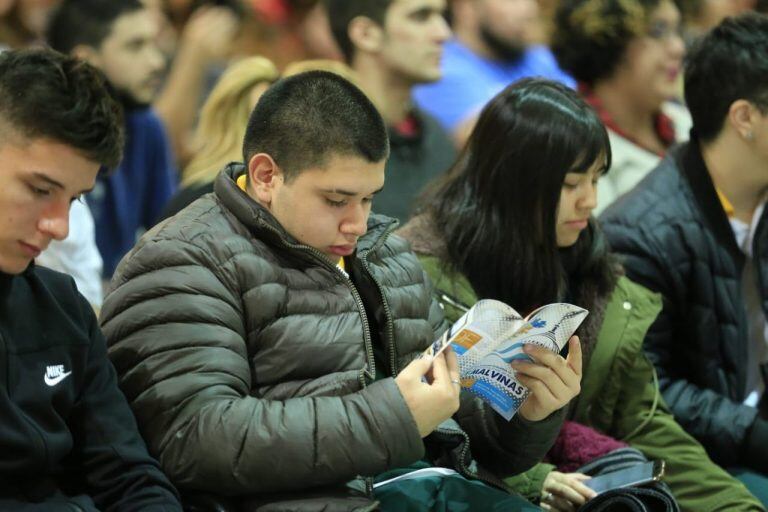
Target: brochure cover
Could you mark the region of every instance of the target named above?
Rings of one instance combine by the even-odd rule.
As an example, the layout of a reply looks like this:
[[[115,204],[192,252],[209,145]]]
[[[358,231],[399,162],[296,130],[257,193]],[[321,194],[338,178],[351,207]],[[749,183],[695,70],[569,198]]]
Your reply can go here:
[[[450,344],[458,357],[462,388],[478,396],[485,401],[506,420],[510,420],[528,396],[528,389],[517,380],[511,362],[517,360],[534,361],[522,351],[525,344],[534,344],[559,353],[587,315],[588,310],[569,304],[557,303],[544,306],[523,317],[504,302],[486,299],[478,302],[471,308],[424,353],[433,358]]]

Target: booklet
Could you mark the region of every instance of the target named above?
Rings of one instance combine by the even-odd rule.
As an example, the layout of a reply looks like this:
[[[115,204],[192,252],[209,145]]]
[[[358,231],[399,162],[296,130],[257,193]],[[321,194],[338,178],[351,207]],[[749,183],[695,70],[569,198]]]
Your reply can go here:
[[[479,301],[471,308],[425,351],[426,357],[435,357],[450,344],[458,357],[462,388],[476,395],[485,401],[506,420],[510,420],[528,396],[528,389],[517,380],[511,362],[517,360],[534,361],[523,350],[524,344],[534,344],[559,353],[587,315],[588,310],[569,304],[557,303],[544,306],[523,317],[511,307],[500,301],[485,299]]]

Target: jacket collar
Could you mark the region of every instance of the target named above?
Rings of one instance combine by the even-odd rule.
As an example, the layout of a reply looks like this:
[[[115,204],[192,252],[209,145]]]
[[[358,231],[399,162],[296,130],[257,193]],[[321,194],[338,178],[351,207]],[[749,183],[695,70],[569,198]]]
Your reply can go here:
[[[729,220],[724,210],[709,172],[703,159],[700,143],[693,129],[689,142],[675,149],[672,156],[678,168],[686,180],[693,194],[696,203],[703,217],[720,245],[726,249],[739,266],[743,266],[745,257],[738,245]]]
[[[290,246],[303,245],[286,231],[268,210],[255,201],[238,187],[236,179],[247,170],[243,163],[229,163],[218,175],[214,184],[214,193],[231,214],[255,236],[271,245]],[[371,214],[368,220],[368,231],[358,240],[357,249],[357,255],[364,255],[385,238],[397,226],[397,220],[381,215]]]

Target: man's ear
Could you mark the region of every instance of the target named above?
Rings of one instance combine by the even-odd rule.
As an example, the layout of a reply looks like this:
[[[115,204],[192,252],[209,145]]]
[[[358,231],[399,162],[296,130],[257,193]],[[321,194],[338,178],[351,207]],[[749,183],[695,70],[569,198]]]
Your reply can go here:
[[[97,68],[102,69],[102,61],[100,55],[93,46],[82,44],[78,44],[71,51],[71,55],[90,64]]]
[[[348,34],[351,41],[357,51],[361,51],[369,53],[377,53],[381,49],[384,38],[384,31],[382,27],[371,19],[365,16],[358,16],[351,20],[348,26]]]
[[[248,163],[248,169],[249,181],[247,193],[262,205],[268,208],[271,204],[274,193],[278,184],[282,183],[284,178],[282,171],[271,156],[265,153],[257,153],[251,157]]]
[[[740,99],[733,102],[728,110],[727,121],[741,137],[743,139],[749,141],[753,139],[754,135],[755,124],[757,121],[756,117],[758,113],[758,109],[751,103],[744,99]]]

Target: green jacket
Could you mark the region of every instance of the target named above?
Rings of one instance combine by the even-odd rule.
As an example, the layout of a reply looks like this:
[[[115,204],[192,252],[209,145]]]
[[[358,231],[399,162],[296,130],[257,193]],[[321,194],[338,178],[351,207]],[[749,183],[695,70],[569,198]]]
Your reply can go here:
[[[683,511],[699,512],[716,511],[755,511],[764,509],[742,484],[710,460],[702,446],[677,423],[661,397],[654,369],[642,351],[642,343],[647,330],[661,309],[660,297],[626,278],[621,277],[608,303],[596,345],[582,379],[582,389],[577,401],[573,420],[620,440],[639,450],[649,459],[664,459],[666,463],[665,481],[671,488]],[[449,303],[451,297],[464,305],[473,305],[478,298],[464,275],[447,272],[436,257],[419,254],[420,261],[433,281],[438,294],[443,291],[449,298],[438,296],[449,322],[457,320],[464,311]],[[525,473],[505,481],[528,499],[538,499],[545,477],[555,467],[541,462]]]

